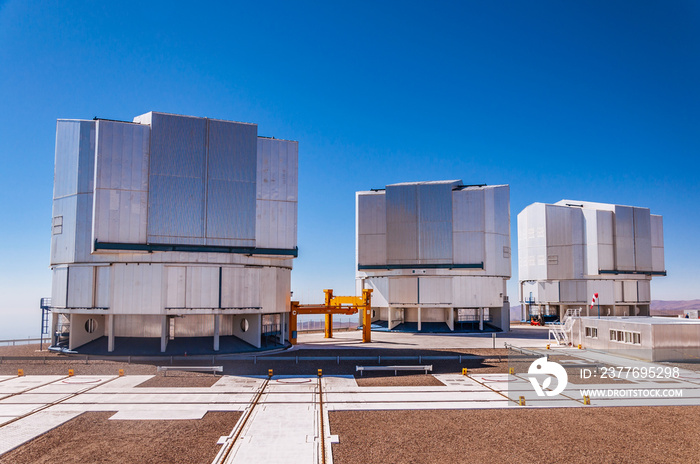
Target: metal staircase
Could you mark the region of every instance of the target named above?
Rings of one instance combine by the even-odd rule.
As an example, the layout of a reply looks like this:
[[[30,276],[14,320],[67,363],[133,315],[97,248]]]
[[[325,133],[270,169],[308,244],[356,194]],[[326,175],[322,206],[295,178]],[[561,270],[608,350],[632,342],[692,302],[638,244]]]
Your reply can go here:
[[[549,340],[554,339],[558,345],[570,345],[571,333],[575,319],[581,317],[581,308],[575,308],[577,309],[569,308],[566,312],[563,318],[562,324],[552,325],[549,331]]]

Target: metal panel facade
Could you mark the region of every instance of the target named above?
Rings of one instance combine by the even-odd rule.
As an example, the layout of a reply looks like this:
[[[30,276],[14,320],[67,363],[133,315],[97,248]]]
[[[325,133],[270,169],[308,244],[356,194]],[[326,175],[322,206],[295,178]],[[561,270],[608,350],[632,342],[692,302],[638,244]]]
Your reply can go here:
[[[111,311],[116,314],[163,314],[163,300],[162,295],[163,281],[163,266],[159,264],[135,264],[115,263],[112,267],[112,274],[113,290]]]
[[[649,209],[645,208],[640,208],[634,207],[634,229],[635,251],[635,260],[636,270],[641,271],[650,271],[652,267],[651,222]]]
[[[418,232],[419,236],[418,245],[419,262],[423,264],[436,263],[450,263],[452,259],[452,184],[447,183],[429,183],[417,185],[418,209]]]
[[[147,225],[149,145],[150,130],[148,126],[107,121],[98,121],[95,161],[95,186],[93,202],[93,216],[92,239],[104,242],[129,243],[146,243]]]
[[[389,305],[400,304],[418,304],[418,282],[416,277],[398,277],[396,278],[389,278],[388,288],[389,286]]]
[[[614,219],[613,212],[609,211],[600,211],[596,211],[597,219],[598,248],[597,252],[598,256],[598,266],[595,270],[597,275],[597,270],[610,270],[615,268],[614,239]]]
[[[417,264],[418,256],[418,211],[417,184],[386,186],[387,259],[390,264]]]
[[[290,249],[296,247],[297,211],[297,185],[298,143],[277,139],[257,138],[256,205],[256,215],[255,232],[256,246],[262,248],[281,248]]]
[[[206,238],[230,240],[229,246],[254,246],[255,234],[257,158],[257,125],[211,120],[207,120],[207,167]]]
[[[451,306],[453,293],[452,288],[452,277],[422,277],[418,279],[419,303],[424,304],[438,304],[447,306]]]
[[[148,241],[156,243],[177,243],[204,244],[204,225],[205,211],[204,207],[206,152],[206,119],[192,118],[156,113],[152,113],[150,161],[148,223]]]
[[[386,205],[385,196],[383,192],[371,193],[358,193],[356,197],[357,225],[357,254],[358,264],[363,265],[378,265],[387,263],[386,248],[387,243],[386,234]]]
[[[634,243],[634,209],[630,207],[615,205],[615,212],[614,221],[615,261],[617,270],[632,271],[636,270],[635,262]]]
[[[55,267],[52,271],[52,289],[51,300],[53,307],[61,308],[67,306],[67,293],[68,271],[68,267]]]
[[[458,308],[502,307],[503,302],[504,280],[499,277],[459,276],[454,276],[452,285],[453,293],[453,307]]]
[[[68,275],[68,288],[69,290],[67,302],[67,307],[72,307],[89,308],[93,307],[94,277],[94,266],[71,266]]]

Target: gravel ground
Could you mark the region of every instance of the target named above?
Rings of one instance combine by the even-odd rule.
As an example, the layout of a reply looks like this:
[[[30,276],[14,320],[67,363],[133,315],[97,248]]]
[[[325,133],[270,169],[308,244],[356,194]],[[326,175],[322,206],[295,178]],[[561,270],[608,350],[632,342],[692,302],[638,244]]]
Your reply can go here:
[[[700,455],[700,407],[643,407],[528,409],[395,411],[346,411],[330,412],[331,433],[339,435],[340,443],[332,445],[334,464],[365,463],[445,463],[468,462],[491,463],[628,463],[632,464],[697,462]]]
[[[210,387],[216,383],[222,376],[212,374],[193,372],[179,372],[169,371],[167,377],[161,373],[135,387]]]
[[[363,377],[356,377],[356,381],[359,387],[392,386],[443,386],[445,385],[432,375],[418,374],[403,374],[399,373],[397,376],[373,375],[368,374]]]
[[[115,412],[87,412],[22,446],[0,456],[0,464],[109,463],[177,463],[181,464],[210,463],[220,448],[216,443],[220,436],[229,434],[240,416],[240,412],[209,412],[200,420],[146,421],[107,420]]]

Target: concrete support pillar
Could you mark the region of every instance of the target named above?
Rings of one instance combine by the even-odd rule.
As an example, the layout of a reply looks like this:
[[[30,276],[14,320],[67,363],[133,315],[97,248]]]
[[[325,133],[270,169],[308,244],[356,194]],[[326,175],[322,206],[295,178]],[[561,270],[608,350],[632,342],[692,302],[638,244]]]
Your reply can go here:
[[[454,332],[454,309],[450,307],[451,308],[447,308],[447,313],[448,311],[447,318],[447,324],[450,330]]]
[[[387,312],[388,310],[387,321],[387,327],[390,331],[392,328],[392,320],[393,308],[390,306],[389,305]]]
[[[421,307],[418,307],[417,310],[417,330],[420,332],[422,330],[421,311]]]
[[[114,315],[112,314],[107,314],[105,320],[106,324],[106,328],[108,340],[108,352],[114,352]]]
[[[483,331],[484,327],[484,308],[480,308],[478,309],[479,315],[479,330],[482,331]]]
[[[167,347],[169,328],[169,319],[167,316],[163,316],[162,318],[161,337],[161,352],[165,352]]]
[[[220,347],[220,317],[222,317],[218,314],[214,314],[214,329],[213,346],[213,350],[215,351],[219,351]]]

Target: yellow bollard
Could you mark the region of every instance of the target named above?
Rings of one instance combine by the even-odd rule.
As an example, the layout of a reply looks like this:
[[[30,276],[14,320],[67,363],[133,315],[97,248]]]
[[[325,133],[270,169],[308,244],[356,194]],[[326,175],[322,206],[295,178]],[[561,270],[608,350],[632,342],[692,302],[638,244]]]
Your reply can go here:
[[[23,369],[18,369],[18,377],[24,376],[24,372]]]
[[[580,344],[578,344],[578,349],[582,349],[582,345]]]
[[[123,376],[125,375],[124,370],[125,369],[119,369],[119,376]]]
[[[509,370],[509,374],[511,375],[515,375],[515,371],[514,367],[510,367]]]
[[[586,405],[590,405],[590,397],[585,395],[583,397],[583,404]]]
[[[550,344],[547,344],[546,347],[547,350],[551,349],[550,348]]]
[[[271,377],[273,376],[273,369],[268,369],[268,376]]]
[[[525,406],[526,404],[525,397],[520,395],[518,404],[521,406]]]
[[[68,376],[74,376],[74,371],[73,369],[69,369],[68,374]]]
[[[468,370],[467,368],[463,368],[462,370],[462,374],[463,376],[467,376],[468,374],[468,372],[467,374]]]
[[[318,374],[317,372],[318,377],[321,377],[322,375],[322,369],[318,369]]]

